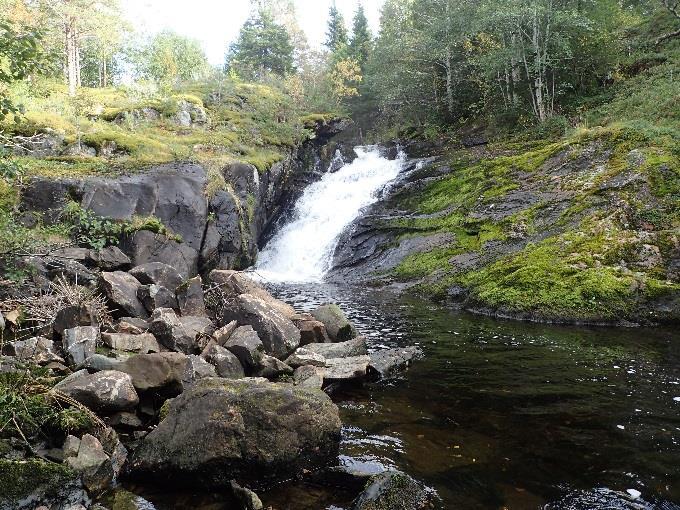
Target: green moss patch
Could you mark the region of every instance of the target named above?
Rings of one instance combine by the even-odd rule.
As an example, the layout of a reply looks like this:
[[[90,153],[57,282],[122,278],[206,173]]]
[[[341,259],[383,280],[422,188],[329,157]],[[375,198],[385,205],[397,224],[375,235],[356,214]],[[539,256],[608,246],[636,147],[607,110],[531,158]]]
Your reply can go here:
[[[69,485],[77,481],[77,475],[65,465],[52,463],[36,459],[21,461],[16,461],[0,459],[0,503],[15,504],[33,494],[39,494],[48,499],[56,497]]]

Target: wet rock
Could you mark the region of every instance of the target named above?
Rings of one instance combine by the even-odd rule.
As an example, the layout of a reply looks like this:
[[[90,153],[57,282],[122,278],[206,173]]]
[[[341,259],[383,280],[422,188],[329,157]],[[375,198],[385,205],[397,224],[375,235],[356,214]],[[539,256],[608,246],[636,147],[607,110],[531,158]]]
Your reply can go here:
[[[140,286],[140,282],[132,275],[121,271],[113,272],[102,272],[100,278],[99,284],[100,290],[112,307],[114,314],[119,316],[130,315],[134,317],[148,317],[147,311],[137,297],[137,292]]]
[[[260,367],[265,353],[264,346],[258,335],[251,326],[242,326],[235,329],[226,342],[221,345],[227,349],[237,357],[245,369],[252,371]],[[220,342],[216,338],[218,345]]]
[[[166,308],[177,309],[178,305],[176,297],[173,292],[166,288],[155,284],[143,285],[138,288],[137,292],[137,296],[144,306],[147,311],[151,313],[158,308]]]
[[[344,342],[320,344],[310,344],[304,347],[307,350],[319,354],[327,358],[339,358],[359,356],[368,354],[365,337],[361,336]]]
[[[109,246],[98,250],[91,250],[90,258],[93,264],[104,271],[108,271],[125,270],[129,268],[131,264],[131,259],[116,246]]]
[[[325,367],[326,363],[326,358],[322,355],[308,350],[304,348],[298,348],[293,354],[286,358],[285,362],[294,369],[302,366],[309,365],[319,367]]]
[[[249,489],[241,486],[233,479],[231,482],[231,491],[242,506],[244,510],[263,510],[263,505],[260,499],[256,493]]]
[[[290,319],[300,331],[301,338],[300,345],[303,346],[314,343],[326,343],[331,342],[330,338],[323,323],[314,319],[314,317],[309,314],[297,314]]]
[[[132,409],[139,403],[139,398],[132,383],[130,375],[122,372],[109,370],[88,374],[84,369],[70,376],[55,386],[55,389],[73,398],[93,410],[101,412],[112,412]]]
[[[167,264],[160,262],[151,262],[139,265],[130,270],[129,273],[137,279],[142,285],[150,285],[154,284],[158,286],[173,290],[183,283],[183,276],[173,267]]]
[[[204,335],[209,337],[214,332],[214,327],[211,320],[205,317],[196,317],[192,316],[178,317],[172,309],[162,308],[154,310],[150,326],[150,330],[161,344],[174,351],[180,351],[187,354],[198,352],[199,348],[198,340],[199,336]]]
[[[83,483],[88,490],[93,493],[100,493],[110,485],[114,478],[114,471],[110,459],[99,440],[90,434],[86,434],[81,438],[77,456],[66,458],[66,464],[74,470],[82,474]]]
[[[357,336],[356,328],[352,325],[338,305],[334,304],[327,304],[318,307],[310,313],[316,319],[325,325],[328,334],[333,341],[338,342],[349,340]]]
[[[181,391],[182,385],[186,370],[187,356],[180,353],[165,352],[161,353],[143,354],[133,356],[116,365],[116,370],[127,373],[131,376],[133,385],[137,391],[159,390],[165,389],[171,392],[176,391]]]
[[[156,338],[150,333],[133,334],[117,333],[101,333],[103,344],[113,349],[144,354],[151,352],[160,352],[161,350]]]
[[[237,296],[232,306],[226,307],[223,316],[223,324],[235,320],[242,325],[251,325],[260,337],[267,353],[279,358],[285,357],[299,346],[300,338],[300,332],[291,321],[278,310],[269,306],[268,302],[258,297],[248,294],[242,294]]]
[[[238,358],[227,349],[218,345],[214,341],[209,344],[201,355],[206,361],[215,367],[218,376],[225,378],[238,379],[245,376],[244,370]]]
[[[360,496],[353,503],[352,510],[420,510],[429,507],[431,495],[424,487],[409,476],[399,471],[388,471],[371,477],[366,487]]]
[[[183,316],[189,315],[194,316],[206,316],[206,311],[201,277],[197,277],[190,279],[179,286],[176,291],[177,300],[180,311]]]
[[[341,358],[332,358],[326,359],[326,368],[325,379],[331,381],[345,381],[364,378],[366,375],[368,366],[370,362],[370,358],[366,355]]]
[[[295,384],[307,387],[321,389],[323,385],[325,374],[325,368],[321,367],[307,365],[296,368],[293,375]]]
[[[368,374],[375,377],[382,378],[388,377],[401,370],[405,369],[410,363],[413,358],[423,353],[417,346],[410,346],[402,348],[385,349],[373,352],[369,355],[370,361],[368,368]]]
[[[252,375],[269,379],[277,379],[283,376],[289,376],[293,374],[293,368],[276,358],[265,354],[258,369]]]
[[[185,279],[197,273],[199,255],[197,249],[187,244],[172,239],[165,235],[157,234],[147,230],[140,230],[129,236],[125,237],[121,243],[121,248],[131,258],[133,265],[143,265],[156,262],[163,263],[173,268]]]
[[[207,361],[201,357],[196,355],[187,355],[187,360],[183,382],[185,386],[193,383],[197,380],[209,377],[217,377],[217,373],[215,367]]]
[[[167,417],[145,437],[134,452],[129,464],[132,476],[152,478],[186,486],[201,486],[207,488],[228,488],[232,479],[264,488],[277,480],[287,479],[304,470],[313,470],[335,460],[337,456],[341,425],[337,408],[324,392],[285,384],[275,384],[262,379],[244,379],[234,380],[209,378],[201,380],[170,402]]]
[[[63,335],[63,348],[66,353],[66,356],[69,362],[75,365],[82,363],[87,358],[95,353],[96,347],[100,340],[100,332],[98,327],[92,326],[82,326],[64,330]]]
[[[41,337],[34,337],[26,340],[16,341],[7,343],[2,350],[3,354],[14,357],[20,361],[27,361],[39,365],[45,365],[51,362],[58,362],[62,363],[66,362],[56,354],[53,342],[47,338]]]

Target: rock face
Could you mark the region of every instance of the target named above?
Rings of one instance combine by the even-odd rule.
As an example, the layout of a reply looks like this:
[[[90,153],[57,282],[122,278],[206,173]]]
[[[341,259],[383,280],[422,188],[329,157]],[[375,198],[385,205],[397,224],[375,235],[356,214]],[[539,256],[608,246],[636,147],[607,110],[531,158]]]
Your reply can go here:
[[[349,340],[357,336],[357,332],[338,305],[334,304],[327,304],[318,307],[310,313],[326,327],[328,334],[333,341],[340,342]]]
[[[223,318],[224,323],[235,320],[240,324],[252,326],[259,336],[267,353],[278,358],[284,358],[294,350],[300,344],[300,332],[290,320],[278,310],[269,306],[268,302],[258,297],[248,294],[242,294],[237,296],[232,306],[225,307]]]
[[[107,370],[88,375],[86,371],[81,371],[74,374],[55,386],[57,390],[70,396],[79,402],[96,411],[107,412],[123,411],[133,409],[139,402],[139,398],[132,383],[132,378],[128,374],[117,371]]]
[[[120,271],[114,272],[103,272],[100,277],[100,282],[99,286],[102,293],[107,299],[115,315],[120,316],[130,315],[134,317],[148,317],[147,311],[137,296],[140,283],[135,277],[130,274]]]
[[[128,466],[132,476],[144,476],[192,487],[219,488],[229,487],[230,481],[235,479],[250,486],[262,487],[281,479],[287,479],[305,469],[314,469],[333,461],[337,456],[340,433],[340,421],[337,408],[323,392],[294,386],[289,384],[274,384],[261,379],[226,380],[209,378],[200,380],[169,404],[168,415],[157,428],[147,435],[133,454]]]
[[[420,510],[428,507],[431,498],[429,493],[417,482],[409,476],[399,471],[389,471],[371,477],[364,491],[353,504],[352,510]]]

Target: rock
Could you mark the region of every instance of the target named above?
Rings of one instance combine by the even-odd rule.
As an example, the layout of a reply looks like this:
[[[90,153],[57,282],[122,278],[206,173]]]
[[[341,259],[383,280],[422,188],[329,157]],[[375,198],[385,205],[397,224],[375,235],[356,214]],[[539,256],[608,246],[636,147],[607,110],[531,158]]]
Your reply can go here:
[[[353,503],[352,510],[419,510],[428,508],[431,495],[424,487],[409,476],[399,471],[388,471],[371,477],[363,492]]]
[[[275,298],[263,287],[258,283],[251,279],[242,272],[230,270],[213,270],[209,275],[209,281],[212,287],[218,286],[224,298],[229,301],[234,300],[239,296],[243,294],[248,294],[256,297],[268,303],[270,307],[275,309],[282,315],[288,318],[296,316],[296,313],[293,307]]]
[[[116,366],[116,369],[131,376],[133,385],[137,391],[159,390],[163,389],[172,392],[181,391],[186,370],[187,356],[181,353],[167,352],[143,354],[133,356]]]
[[[231,480],[231,490],[236,498],[242,506],[244,510],[263,510],[263,505],[256,493],[247,488],[240,486],[235,480]]]
[[[117,366],[121,364],[124,361],[118,359],[100,354],[95,354],[90,356],[82,363],[77,367],[81,369],[86,369],[89,371],[117,370]]]
[[[102,293],[114,309],[114,315],[120,316],[129,315],[137,317],[147,318],[148,314],[142,303],[138,300],[137,293],[141,283],[132,275],[121,271],[114,272],[102,272],[100,277],[99,286]]]
[[[85,361],[85,359],[93,355],[100,340],[100,332],[98,327],[92,326],[82,326],[64,330],[63,335],[63,348],[69,361],[73,364],[77,365]]]
[[[224,346],[231,337],[234,331],[237,329],[238,325],[236,321],[233,321],[222,327],[213,333],[213,336],[218,345]]]
[[[62,155],[66,156],[89,157],[94,157],[98,154],[95,148],[81,143],[76,142],[66,146],[62,152]]]
[[[214,341],[209,344],[201,355],[205,360],[216,368],[217,375],[224,378],[237,379],[241,378],[245,376],[244,370],[238,358],[227,349],[218,345]]]
[[[234,330],[227,341],[222,345],[236,356],[245,369],[249,371],[253,371],[260,367],[265,353],[264,346],[258,335],[251,326],[241,326]]]
[[[198,337],[201,335],[210,336],[215,329],[211,320],[205,317],[198,317],[188,316],[179,318],[172,309],[162,308],[154,310],[150,327],[150,330],[161,344],[174,351],[180,351],[188,354],[198,352]]]
[[[108,496],[106,500],[108,507],[102,507],[102,510],[156,510],[155,506],[144,498],[133,493],[120,488],[117,488],[113,494]],[[90,510],[95,510],[93,506]]]
[[[297,314],[290,319],[300,331],[301,336],[300,345],[303,346],[314,343],[327,343],[331,342],[330,338],[323,323],[314,319],[313,316],[306,314]]]
[[[325,374],[325,368],[309,365],[297,367],[293,375],[295,384],[307,387],[321,389],[323,385]]]
[[[360,379],[365,377],[370,359],[366,354],[361,356],[357,356],[341,358],[330,358],[326,359],[326,370],[325,379],[332,381],[344,381],[356,379]]]
[[[251,325],[258,335],[263,343],[267,353],[278,358],[284,358],[299,346],[300,338],[300,332],[291,321],[278,310],[269,306],[269,302],[265,301],[258,297],[248,294],[242,294],[236,297],[233,306],[226,307],[223,313],[223,324],[235,320],[242,325]]]
[[[368,368],[368,374],[380,378],[385,378],[407,367],[413,358],[422,352],[417,346],[408,346],[410,347],[400,348],[386,349],[373,352],[369,355],[370,361]]]
[[[89,374],[83,370],[67,378],[55,386],[55,389],[73,398],[96,412],[112,412],[133,409],[139,402],[139,398],[132,383],[130,375],[117,371],[107,370]],[[78,377],[73,377],[79,373]]]
[[[329,336],[333,341],[338,342],[349,340],[357,336],[357,332],[338,305],[334,304],[326,304],[315,309],[311,313],[316,319],[324,324]]]
[[[97,438],[89,434],[85,434],[81,439],[77,457],[66,457],[66,464],[76,471],[81,473],[84,485],[90,492],[99,493],[106,489],[114,479],[114,473],[112,464],[102,445]]]
[[[256,377],[261,377],[269,379],[277,379],[282,376],[288,376],[293,374],[293,368],[276,358],[265,354],[261,362],[260,367],[252,374]]]
[[[111,416],[107,421],[109,426],[118,428],[131,429],[139,429],[144,425],[137,415],[131,412],[118,412]]]
[[[129,317],[124,317],[119,320],[116,326],[116,332],[120,333],[133,334],[141,334],[148,331],[149,327],[149,323],[145,319]]]
[[[92,250],[90,256],[92,263],[102,270],[105,271],[110,271],[125,270],[129,268],[131,264],[131,259],[116,246],[110,246],[97,250]]]
[[[196,355],[188,355],[183,380],[184,386],[194,383],[197,380],[209,377],[217,377],[217,373],[215,367],[207,361],[201,357]]]
[[[54,344],[51,340],[43,337],[35,337],[25,340],[17,341],[6,343],[2,351],[4,355],[12,356],[21,361],[27,361],[39,365],[45,365],[51,362],[57,362],[64,363],[65,361],[55,353]]]
[[[151,352],[161,352],[160,347],[153,334],[149,333],[136,334],[114,333],[102,333],[101,337],[104,344],[113,349],[138,353],[145,354]]]
[[[294,369],[302,366],[309,365],[319,367],[325,367],[326,363],[326,359],[323,355],[307,350],[304,348],[299,348],[290,356],[284,361]]]
[[[321,344],[310,344],[304,347],[307,350],[322,355],[327,358],[340,358],[364,355],[368,354],[365,337],[361,336],[344,342]]]
[[[137,279],[142,285],[149,285],[153,284],[173,290],[177,288],[183,281],[182,275],[173,267],[167,264],[160,262],[151,262],[139,265],[130,270],[129,273]]]
[[[165,308],[178,309],[178,304],[175,294],[167,288],[154,284],[140,286],[137,291],[137,296],[144,306],[147,311],[151,313],[158,308]]]
[[[183,316],[187,315],[196,316],[205,316],[206,312],[201,276],[197,276],[188,280],[179,286],[176,291],[177,300],[180,311]]]
[[[60,336],[62,336],[65,329],[69,329],[81,326],[97,325],[98,323],[96,315],[91,308],[83,305],[71,305],[60,309],[57,313],[53,325],[53,330]]]
[[[199,254],[197,249],[188,244],[176,240],[165,235],[157,234],[147,230],[140,230],[128,236],[124,237],[120,248],[131,258],[133,265],[144,265],[148,263],[162,263],[175,269],[184,279],[197,273]]]
[[[337,459],[341,425],[336,405],[321,391],[285,384],[271,383],[263,379],[249,378],[236,380],[209,378],[198,381],[186,391],[170,402],[167,417],[142,440],[129,462],[130,473],[137,478],[150,477],[163,482],[193,487],[199,486],[207,489],[229,487],[232,479],[264,488],[279,480],[287,480],[305,470],[313,470]]]
[[[58,156],[61,152],[64,141],[63,137],[57,134],[49,133],[39,133],[34,136],[26,137],[21,136],[13,137],[11,146],[14,153],[18,155],[26,155],[36,157],[45,157]]]

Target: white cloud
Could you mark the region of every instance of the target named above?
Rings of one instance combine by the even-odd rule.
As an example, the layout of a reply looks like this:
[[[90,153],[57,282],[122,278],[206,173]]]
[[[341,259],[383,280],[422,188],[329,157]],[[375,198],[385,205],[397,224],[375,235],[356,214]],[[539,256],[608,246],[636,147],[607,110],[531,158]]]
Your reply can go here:
[[[183,35],[197,39],[201,42],[211,63],[217,65],[222,64],[227,46],[238,36],[239,29],[247,18],[250,4],[248,0],[124,0],[122,4],[126,15],[138,31],[147,34],[153,34],[165,29],[170,29]],[[320,46],[323,42],[331,0],[295,0],[299,23],[313,46]],[[362,0],[371,28],[376,32],[379,25],[379,12],[384,0]],[[349,28],[359,0],[337,0],[336,4],[343,14]]]

